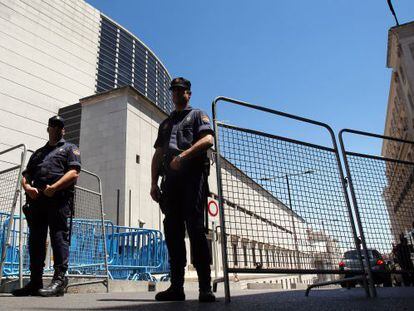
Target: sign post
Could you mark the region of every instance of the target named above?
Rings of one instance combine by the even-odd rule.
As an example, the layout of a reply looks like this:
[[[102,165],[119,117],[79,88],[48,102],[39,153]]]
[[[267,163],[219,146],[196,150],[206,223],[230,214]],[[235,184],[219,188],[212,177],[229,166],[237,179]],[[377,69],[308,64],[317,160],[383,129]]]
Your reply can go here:
[[[216,224],[214,220],[212,220],[212,249],[214,265],[214,276],[216,280],[218,276],[218,272],[217,251],[217,245],[216,228]],[[219,208],[218,209],[218,204],[213,200],[212,200],[208,202],[208,212],[210,216],[214,219],[218,214]]]

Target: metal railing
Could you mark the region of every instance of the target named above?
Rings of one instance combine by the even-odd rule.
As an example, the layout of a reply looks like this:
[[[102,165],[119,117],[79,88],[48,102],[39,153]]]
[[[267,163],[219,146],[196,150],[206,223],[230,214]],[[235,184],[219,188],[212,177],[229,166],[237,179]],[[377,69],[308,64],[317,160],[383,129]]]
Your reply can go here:
[[[107,240],[109,255],[109,270],[112,278],[136,280],[156,280],[153,274],[165,274],[169,273],[168,258],[168,252],[166,246],[165,241],[161,232],[157,230],[120,226],[116,226],[110,223],[108,231]]]
[[[18,201],[20,197],[22,172],[26,157],[27,150],[25,144],[21,144],[2,151],[0,151],[0,194],[1,198],[0,203],[0,213],[2,213],[2,217],[0,219],[0,228],[2,228],[2,237],[0,240],[1,255],[0,262],[0,283],[2,280],[4,267],[8,250],[10,251],[13,247],[10,243],[11,236],[14,223],[14,217]],[[14,162],[15,159],[13,155],[16,151],[18,155],[18,161]]]
[[[375,290],[369,270],[365,268],[360,246],[360,240],[364,241],[363,232],[358,232],[354,224],[353,213],[348,195],[346,181],[342,170],[339,153],[333,130],[327,124],[229,98],[219,97],[212,102],[215,135],[216,165],[220,216],[223,278],[214,281],[214,285],[224,280],[226,301],[230,301],[229,273],[290,273],[299,275],[299,282],[304,274],[327,275],[341,275],[353,273],[364,286],[368,296],[375,296]],[[251,121],[248,128],[237,125],[237,113],[232,110],[231,119],[225,122],[220,121],[218,111],[219,102],[236,109],[242,107],[252,112],[291,120],[297,123],[310,125],[324,131],[331,145],[324,146],[314,142],[303,141],[258,130]],[[359,265],[346,272],[338,266],[343,256],[349,250],[356,250]],[[342,279],[331,279],[330,283],[343,283]],[[365,253],[366,249],[363,241],[362,247]]]
[[[391,283],[390,274],[401,274],[405,284],[414,283],[414,268],[411,254],[414,254],[413,240],[409,238],[414,224],[414,211],[413,207],[414,197],[414,141],[405,140],[377,134],[347,129],[339,132],[339,138],[350,187],[356,218],[358,225],[365,233],[366,247],[372,254],[367,262],[376,282]],[[348,149],[344,139],[345,135],[349,137],[357,137],[365,139],[373,139],[382,142],[383,156],[355,152]]]

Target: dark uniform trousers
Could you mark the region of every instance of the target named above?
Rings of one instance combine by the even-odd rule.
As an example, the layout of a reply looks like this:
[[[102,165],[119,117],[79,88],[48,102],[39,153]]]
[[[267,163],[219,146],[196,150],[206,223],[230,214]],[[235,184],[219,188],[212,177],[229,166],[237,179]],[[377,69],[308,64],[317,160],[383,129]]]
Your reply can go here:
[[[172,286],[178,288],[183,287],[184,279],[184,269],[186,265],[185,229],[187,229],[193,255],[194,265],[197,271],[199,280],[200,290],[211,290],[210,281],[210,254],[204,226],[204,209],[207,197],[207,173],[201,169],[196,169],[177,173],[169,171],[164,177],[161,185],[162,195],[160,207],[165,215],[164,224],[165,236],[170,259],[171,278]]]
[[[31,201],[24,211],[29,228],[29,242],[30,268],[31,274],[34,279],[41,277],[43,271],[46,254],[46,243],[48,227],[50,231],[50,236],[53,253],[54,267],[55,271],[66,272],[68,268],[69,248],[69,229],[68,220],[71,215],[73,195],[69,194],[56,193],[54,198],[49,198],[43,195],[35,201]]]

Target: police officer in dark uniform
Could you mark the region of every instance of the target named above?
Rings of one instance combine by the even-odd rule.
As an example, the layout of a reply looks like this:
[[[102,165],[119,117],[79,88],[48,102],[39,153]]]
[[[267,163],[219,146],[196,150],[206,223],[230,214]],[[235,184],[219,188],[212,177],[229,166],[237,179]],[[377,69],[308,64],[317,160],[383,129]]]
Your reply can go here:
[[[162,122],[159,128],[158,136],[154,146],[156,150],[152,160],[152,178],[151,195],[153,199],[159,203],[161,209],[165,216],[164,223],[165,236],[170,259],[171,279],[171,286],[165,291],[158,293],[155,298],[159,301],[175,301],[186,300],[183,288],[184,282],[184,271],[186,264],[185,230],[187,230],[193,255],[194,265],[197,271],[199,282],[199,302],[215,302],[215,297],[211,290],[210,254],[204,226],[204,211],[208,194],[208,186],[209,162],[206,151],[213,145],[213,133],[208,116],[201,110],[192,108],[189,104],[191,96],[191,82],[181,77],[172,80],[170,88],[175,108],[168,118]],[[158,178],[162,176],[161,190],[158,186]]]
[[[47,144],[33,153],[29,161],[26,169],[23,173],[22,185],[26,193],[27,202],[23,209],[29,228],[30,277],[30,281],[25,287],[13,291],[12,294],[16,296],[63,296],[68,281],[65,275],[68,268],[69,246],[70,237],[68,220],[72,215],[74,187],[81,167],[79,150],[77,146],[67,142],[63,139],[64,131],[64,120],[57,115],[49,119],[47,130],[49,137]],[[43,288],[42,276],[46,254],[46,243],[48,227],[49,229],[54,261],[54,275],[49,287]]]

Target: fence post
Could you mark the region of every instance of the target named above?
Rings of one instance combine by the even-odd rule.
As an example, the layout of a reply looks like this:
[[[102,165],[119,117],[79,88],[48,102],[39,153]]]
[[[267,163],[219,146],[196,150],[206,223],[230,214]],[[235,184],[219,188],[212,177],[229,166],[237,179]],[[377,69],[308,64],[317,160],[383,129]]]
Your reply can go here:
[[[219,99],[220,98],[216,98],[212,103],[213,113],[213,123],[215,135],[214,136],[216,152],[215,153],[215,158],[217,179],[218,195],[219,206],[221,234],[222,263],[223,269],[223,273],[225,292],[225,302],[228,303],[230,302],[230,289],[228,271],[227,236],[226,238],[224,207],[222,187],[221,171],[220,148],[219,150],[218,135],[219,135],[218,130],[216,115],[216,105]]]

